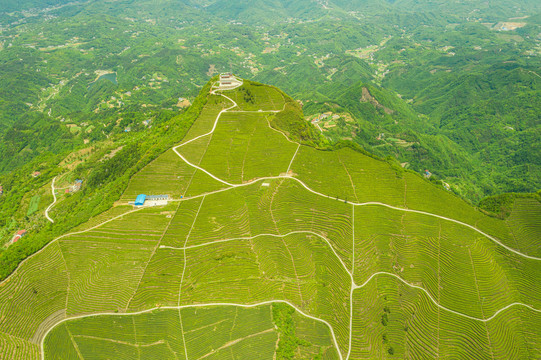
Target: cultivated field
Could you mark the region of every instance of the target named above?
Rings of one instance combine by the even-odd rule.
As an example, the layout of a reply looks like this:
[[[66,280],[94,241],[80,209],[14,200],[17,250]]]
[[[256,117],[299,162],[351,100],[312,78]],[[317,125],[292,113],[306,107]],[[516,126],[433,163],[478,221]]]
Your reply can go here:
[[[223,306],[186,307],[176,309],[159,309],[134,315],[121,316],[112,314],[86,317],[61,323],[52,330],[45,341],[44,349],[47,359],[67,359],[80,357],[86,359],[110,359],[112,355],[116,359],[175,359],[187,357],[193,359],[253,359],[254,354],[258,354],[257,359],[273,359],[275,346],[279,336],[286,336],[280,327],[276,326],[272,315],[277,313],[271,304],[253,307]],[[336,359],[336,353],[329,341],[329,330],[313,320],[297,316],[295,317],[296,331],[303,333],[303,343],[297,350],[305,355],[325,354],[327,359]]]
[[[153,161],[132,178],[120,202],[125,204],[139,194],[169,194],[173,199],[167,206],[134,210],[125,205],[115,207],[53,242],[24,262],[0,287],[0,359],[47,359],[356,359],[391,358],[431,359],[435,358],[516,359],[535,358],[541,351],[541,313],[540,272],[541,205],[536,199],[517,199],[507,221],[489,217],[449,193],[414,174],[393,169],[390,165],[349,149],[323,151],[294,143],[279,131],[269,127],[266,117],[283,108],[284,98],[276,89],[247,82],[237,89],[212,96],[185,140]]]

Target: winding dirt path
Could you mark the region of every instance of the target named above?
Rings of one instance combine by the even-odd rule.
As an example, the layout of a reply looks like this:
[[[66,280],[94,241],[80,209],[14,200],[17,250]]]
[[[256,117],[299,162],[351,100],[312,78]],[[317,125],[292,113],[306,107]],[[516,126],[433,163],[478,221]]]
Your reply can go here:
[[[52,181],[51,188],[54,201],[49,205],[45,211],[45,216],[49,222],[54,223],[54,220],[49,216],[49,212],[53,206],[54,206],[57,201],[57,197],[56,197],[54,184],[57,177],[54,177]]]

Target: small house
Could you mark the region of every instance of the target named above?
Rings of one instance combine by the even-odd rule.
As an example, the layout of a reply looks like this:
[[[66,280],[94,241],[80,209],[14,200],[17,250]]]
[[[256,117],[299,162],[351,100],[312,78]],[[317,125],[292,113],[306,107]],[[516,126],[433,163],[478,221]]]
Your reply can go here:
[[[226,80],[231,79],[233,75],[231,74],[233,73],[224,73],[220,75],[220,80]]]
[[[19,230],[12,239],[12,243],[14,243],[18,241],[21,238],[27,234],[26,230],[22,229],[24,230]]]
[[[83,181],[79,179],[76,179],[76,180],[73,186],[72,187],[72,191],[75,192],[79,191],[81,189],[82,183]]]

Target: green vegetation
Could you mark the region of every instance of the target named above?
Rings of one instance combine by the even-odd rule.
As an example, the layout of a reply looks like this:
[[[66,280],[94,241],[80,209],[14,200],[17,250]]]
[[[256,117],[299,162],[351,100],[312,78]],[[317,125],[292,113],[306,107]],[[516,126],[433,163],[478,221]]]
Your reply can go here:
[[[482,200],[479,204],[479,208],[502,219],[507,219],[513,210],[513,206],[517,200],[524,199],[530,199],[534,200],[541,201],[540,193],[539,192],[535,194],[527,194],[511,193],[492,196],[486,198]]]
[[[58,219],[72,219],[66,214],[87,211],[102,189],[116,189],[102,208],[93,210],[94,218],[68,223],[76,227],[71,235],[64,227],[50,225],[39,235],[64,234],[24,261],[0,286],[0,333],[5,344],[0,355],[37,359],[43,339],[46,359],[70,359],[91,354],[97,358],[178,358],[253,358],[254,352],[267,359],[329,359],[458,357],[463,358],[526,358],[540,350],[541,303],[537,294],[541,203],[536,195],[510,196],[487,203],[485,210],[478,210],[439,185],[396,165],[395,160],[381,160],[343,142],[334,149],[323,141],[320,149],[293,143],[301,140],[286,122],[271,122],[275,115],[237,112],[235,108],[223,113],[211,134],[219,110],[231,107],[231,102],[209,94],[207,86],[191,110],[154,130],[152,136],[125,143],[118,151],[101,150],[71,170],[74,176],[86,179],[82,191],[61,198],[51,214]],[[167,193],[173,198],[169,205],[134,209],[126,205],[136,193]],[[23,238],[4,252],[12,255],[20,242],[38,247],[38,235]],[[255,107],[270,107],[271,99],[254,95]],[[180,154],[218,179],[186,163],[170,148],[174,146]],[[241,88],[224,93],[232,98],[244,98]],[[493,215],[502,208],[510,213],[504,217]],[[160,137],[170,131],[175,137]],[[284,95],[286,105],[293,101]],[[59,181],[71,178],[64,174]]]
[[[354,334],[351,358],[389,358],[393,350],[392,358],[401,358],[406,351],[414,358],[434,358],[446,356],[451,353],[462,358],[474,357],[482,359],[499,358],[529,358],[530,349],[537,349],[539,345],[539,333],[532,329],[539,325],[540,317],[537,313],[524,313],[521,309],[515,308],[508,309],[505,313],[486,323],[481,323],[436,308],[426,295],[395,280],[382,278],[355,292]],[[385,302],[392,303],[392,311],[389,315],[389,323],[385,328],[380,322],[381,306]],[[524,326],[524,336],[507,335],[502,337],[500,331],[504,328],[516,334],[521,332],[520,326]],[[374,299],[373,293],[385,293],[387,297],[366,303],[367,298]],[[387,334],[387,343],[382,341],[383,334]],[[368,327],[372,331],[362,331]]]
[[[307,124],[304,120],[301,106],[290,98],[288,98],[282,111],[276,114],[269,119],[271,126],[281,129],[292,139],[295,141],[312,146],[320,147],[328,144],[323,137],[317,131],[314,127]]]
[[[29,216],[36,212],[38,209],[40,201],[40,196],[38,195],[36,195],[31,198],[29,206],[27,212],[27,216]]]
[[[280,334],[280,338],[276,352],[276,358],[281,360],[294,358],[298,346],[309,346],[309,344],[296,337],[295,332],[295,326],[293,318],[293,315],[295,311],[286,305],[282,304],[272,304],[272,315],[274,324],[276,325]]]
[[[236,306],[214,307],[187,307],[179,309],[161,309],[130,316],[106,315],[69,320],[55,327],[47,337],[45,344],[46,359],[70,359],[79,354],[97,359],[107,359],[113,354],[119,357],[138,357],[142,359],[175,359],[186,355],[196,358],[225,359],[252,359],[255,353],[260,359],[272,359],[277,338],[284,333],[281,327],[275,328],[273,324],[276,320],[276,306],[262,305],[254,308],[245,308]],[[280,309],[288,314],[288,324],[294,328],[297,324],[308,328],[320,330],[320,335],[329,336],[328,329],[319,328],[316,321],[295,316],[295,310],[282,303]],[[319,344],[314,345],[302,340],[304,346],[316,348],[322,353],[326,350]]]
[[[537,240],[540,224],[538,220],[540,215],[539,199],[524,198],[520,197],[515,200],[511,214],[507,221],[507,223],[513,235],[518,247],[533,254],[540,254],[541,252],[537,244]]]
[[[131,316],[104,315],[68,321],[56,327],[47,338],[45,345],[46,359],[68,359],[73,357],[67,351],[78,352],[83,356],[99,359],[107,359],[113,354],[119,358],[164,359],[174,359],[186,354],[195,358],[207,357],[212,359],[223,358],[229,359],[232,352],[238,354],[237,358],[248,359],[249,351],[261,351],[263,358],[272,358],[272,346],[276,339],[276,333],[272,325],[268,306],[246,309],[235,307],[227,307],[223,308],[209,307],[160,310]],[[105,333],[102,329],[108,329]]]
[[[325,358],[337,358],[331,343],[327,341],[321,342],[321,336],[329,336],[328,331],[325,327],[310,319],[304,318],[300,315],[292,308],[282,303],[276,303],[272,305],[272,318],[277,330],[279,337],[278,346],[276,350],[276,358],[281,360],[299,358],[309,358],[319,360]],[[297,337],[297,332],[301,333]]]
[[[5,0],[0,7],[0,184],[5,192],[0,198],[0,347],[1,359],[53,359],[202,359],[335,359],[469,358],[482,359],[530,359],[541,353],[541,300],[538,292],[541,227],[541,126],[541,5],[537,0],[480,2],[353,0],[308,1],[126,1]],[[216,117],[233,104],[226,97],[209,93],[218,73],[231,71],[246,80],[238,89],[222,92],[238,105]],[[137,209],[127,204],[138,194],[168,194],[172,200],[167,206]],[[51,183],[55,176],[58,200],[46,219],[43,212],[52,202]],[[84,181],[80,192],[63,193],[77,178]],[[29,233],[13,245],[8,242],[20,228]]]
[[[286,100],[287,95],[284,96],[279,89],[251,81],[245,80],[242,86],[238,88],[235,92],[231,94],[231,98],[237,103],[238,108],[234,110],[248,111],[255,111],[262,110],[264,111],[282,109]]]

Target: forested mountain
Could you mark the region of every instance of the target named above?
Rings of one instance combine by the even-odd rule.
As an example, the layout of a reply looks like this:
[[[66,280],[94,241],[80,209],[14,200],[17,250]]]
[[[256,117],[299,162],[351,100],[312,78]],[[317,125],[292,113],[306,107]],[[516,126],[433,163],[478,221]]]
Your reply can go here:
[[[537,1],[479,3],[475,1],[343,1],[337,0],[269,1],[118,1],[58,2],[46,1],[4,2],[0,11],[0,89],[0,172],[6,173],[46,154],[64,154],[101,141],[130,137],[147,129],[142,121],[170,118],[199,92],[200,87],[215,73],[230,70],[241,76],[281,87],[303,103],[305,115],[311,119],[325,113],[345,115],[321,130],[330,141],[351,140],[379,156],[396,158],[398,163],[422,173],[429,169],[433,179],[441,179],[455,192],[472,201],[507,191],[536,191],[541,183],[539,152],[539,106],[541,6]],[[354,121],[344,122],[348,115]]]
[[[25,10],[34,9],[52,8],[60,6],[71,3],[75,3],[77,1],[69,0],[4,0],[0,5],[0,12],[11,13]]]

